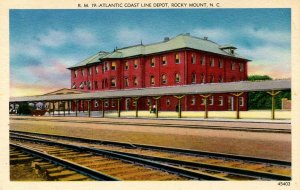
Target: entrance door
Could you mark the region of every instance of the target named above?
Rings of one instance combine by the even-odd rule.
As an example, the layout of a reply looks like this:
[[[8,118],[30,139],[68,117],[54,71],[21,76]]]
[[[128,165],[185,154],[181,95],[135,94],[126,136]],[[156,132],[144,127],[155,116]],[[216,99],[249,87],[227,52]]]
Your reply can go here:
[[[229,111],[233,111],[234,109],[234,97],[232,96],[228,96],[228,109]]]

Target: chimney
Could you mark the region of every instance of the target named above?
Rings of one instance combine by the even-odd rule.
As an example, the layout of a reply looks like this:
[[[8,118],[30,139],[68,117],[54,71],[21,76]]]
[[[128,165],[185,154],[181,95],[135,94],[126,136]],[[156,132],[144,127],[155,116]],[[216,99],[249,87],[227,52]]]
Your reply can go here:
[[[169,41],[169,37],[165,37],[164,40],[164,42]]]
[[[208,40],[208,37],[204,37],[204,40]]]

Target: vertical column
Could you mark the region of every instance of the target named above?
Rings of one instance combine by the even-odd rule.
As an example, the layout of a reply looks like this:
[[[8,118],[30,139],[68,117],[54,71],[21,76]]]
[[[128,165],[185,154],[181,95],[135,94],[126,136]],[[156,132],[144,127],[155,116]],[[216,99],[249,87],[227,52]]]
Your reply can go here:
[[[161,96],[157,97],[153,97],[155,100],[156,105],[155,103],[156,107],[156,111],[155,109],[156,117],[157,119],[158,117],[159,104],[158,100],[162,97]]]
[[[234,96],[235,96],[236,110],[236,119],[240,119],[240,112],[239,97],[245,92],[242,92],[238,93],[230,93]]]
[[[70,115],[71,105],[71,101],[69,100],[67,101],[68,107],[68,115]]]
[[[183,95],[179,96],[173,96],[178,99],[178,118],[181,118],[182,116],[181,102],[181,99],[186,95]]]
[[[267,92],[270,96],[271,94],[272,100],[271,117],[273,121],[275,118],[275,99],[276,95],[277,95],[282,91],[277,91],[277,92],[274,90]]]
[[[134,111],[136,111],[135,116],[136,117],[138,117],[138,101],[140,97],[133,97],[133,99],[135,103],[136,110]]]
[[[121,113],[120,106],[120,102],[121,98],[118,98],[117,101],[117,105],[118,113],[118,117],[120,117],[120,111]]]
[[[55,113],[55,101],[52,102],[53,112],[53,117]]]
[[[212,95],[210,94],[206,95],[200,95],[203,99],[204,97],[205,109],[205,113],[204,118],[207,119],[208,117],[208,103],[207,99]]]
[[[91,105],[91,100],[87,100],[88,104],[88,117],[91,117],[91,106],[90,103]]]
[[[79,102],[78,100],[75,100],[75,108],[76,106],[75,111],[75,115],[77,118],[78,114],[78,110]]]
[[[63,103],[63,114],[65,117],[65,101],[61,102]]]

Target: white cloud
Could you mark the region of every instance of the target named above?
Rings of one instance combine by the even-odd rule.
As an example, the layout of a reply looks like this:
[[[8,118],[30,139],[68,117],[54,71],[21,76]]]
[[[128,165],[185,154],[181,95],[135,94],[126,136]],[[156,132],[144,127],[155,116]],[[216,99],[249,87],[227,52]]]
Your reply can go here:
[[[217,42],[218,43],[229,43],[233,35],[233,33],[227,30],[218,28],[198,28],[193,30],[192,29],[192,34],[199,37],[207,37],[213,41]]]
[[[41,34],[37,36],[38,41],[41,46],[56,47],[58,47],[67,43],[70,37],[69,37],[67,33],[62,31],[50,29],[45,33]]]

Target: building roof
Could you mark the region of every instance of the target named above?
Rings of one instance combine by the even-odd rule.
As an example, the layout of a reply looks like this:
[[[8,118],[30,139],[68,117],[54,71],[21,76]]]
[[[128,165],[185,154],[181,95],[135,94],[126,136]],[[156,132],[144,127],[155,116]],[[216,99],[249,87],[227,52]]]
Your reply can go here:
[[[246,58],[242,57],[235,53],[233,54],[223,50],[225,46],[222,46],[206,38],[203,39],[198,37],[192,36],[187,33],[185,34],[181,34],[175,37],[169,39],[169,38],[161,42],[145,45],[141,44],[118,49],[110,53],[104,52],[100,52],[92,56],[69,68],[70,69],[91,64],[96,63],[103,59],[113,59],[126,58],[141,55],[146,55],[175,50],[185,48],[189,48],[202,51],[209,52],[225,56],[227,56],[247,60]],[[235,47],[231,45],[229,47]]]
[[[152,96],[175,95],[179,95],[216,93],[222,93],[245,92],[256,91],[279,90],[284,90],[291,89],[291,79],[285,80],[271,80],[251,82],[251,81],[230,82],[226,83],[219,83],[197,84],[192,85],[172,86],[167,87],[145,88],[136,89],[97,91],[98,92],[76,94],[58,95],[35,96],[19,97],[10,97],[10,102],[35,101],[51,101],[85,99],[113,98],[137,97],[140,96]]]
[[[48,92],[48,93],[42,95],[42,96],[51,95],[55,95],[70,94],[75,94],[86,93],[84,92],[79,90],[73,89],[63,88],[52,92]]]

